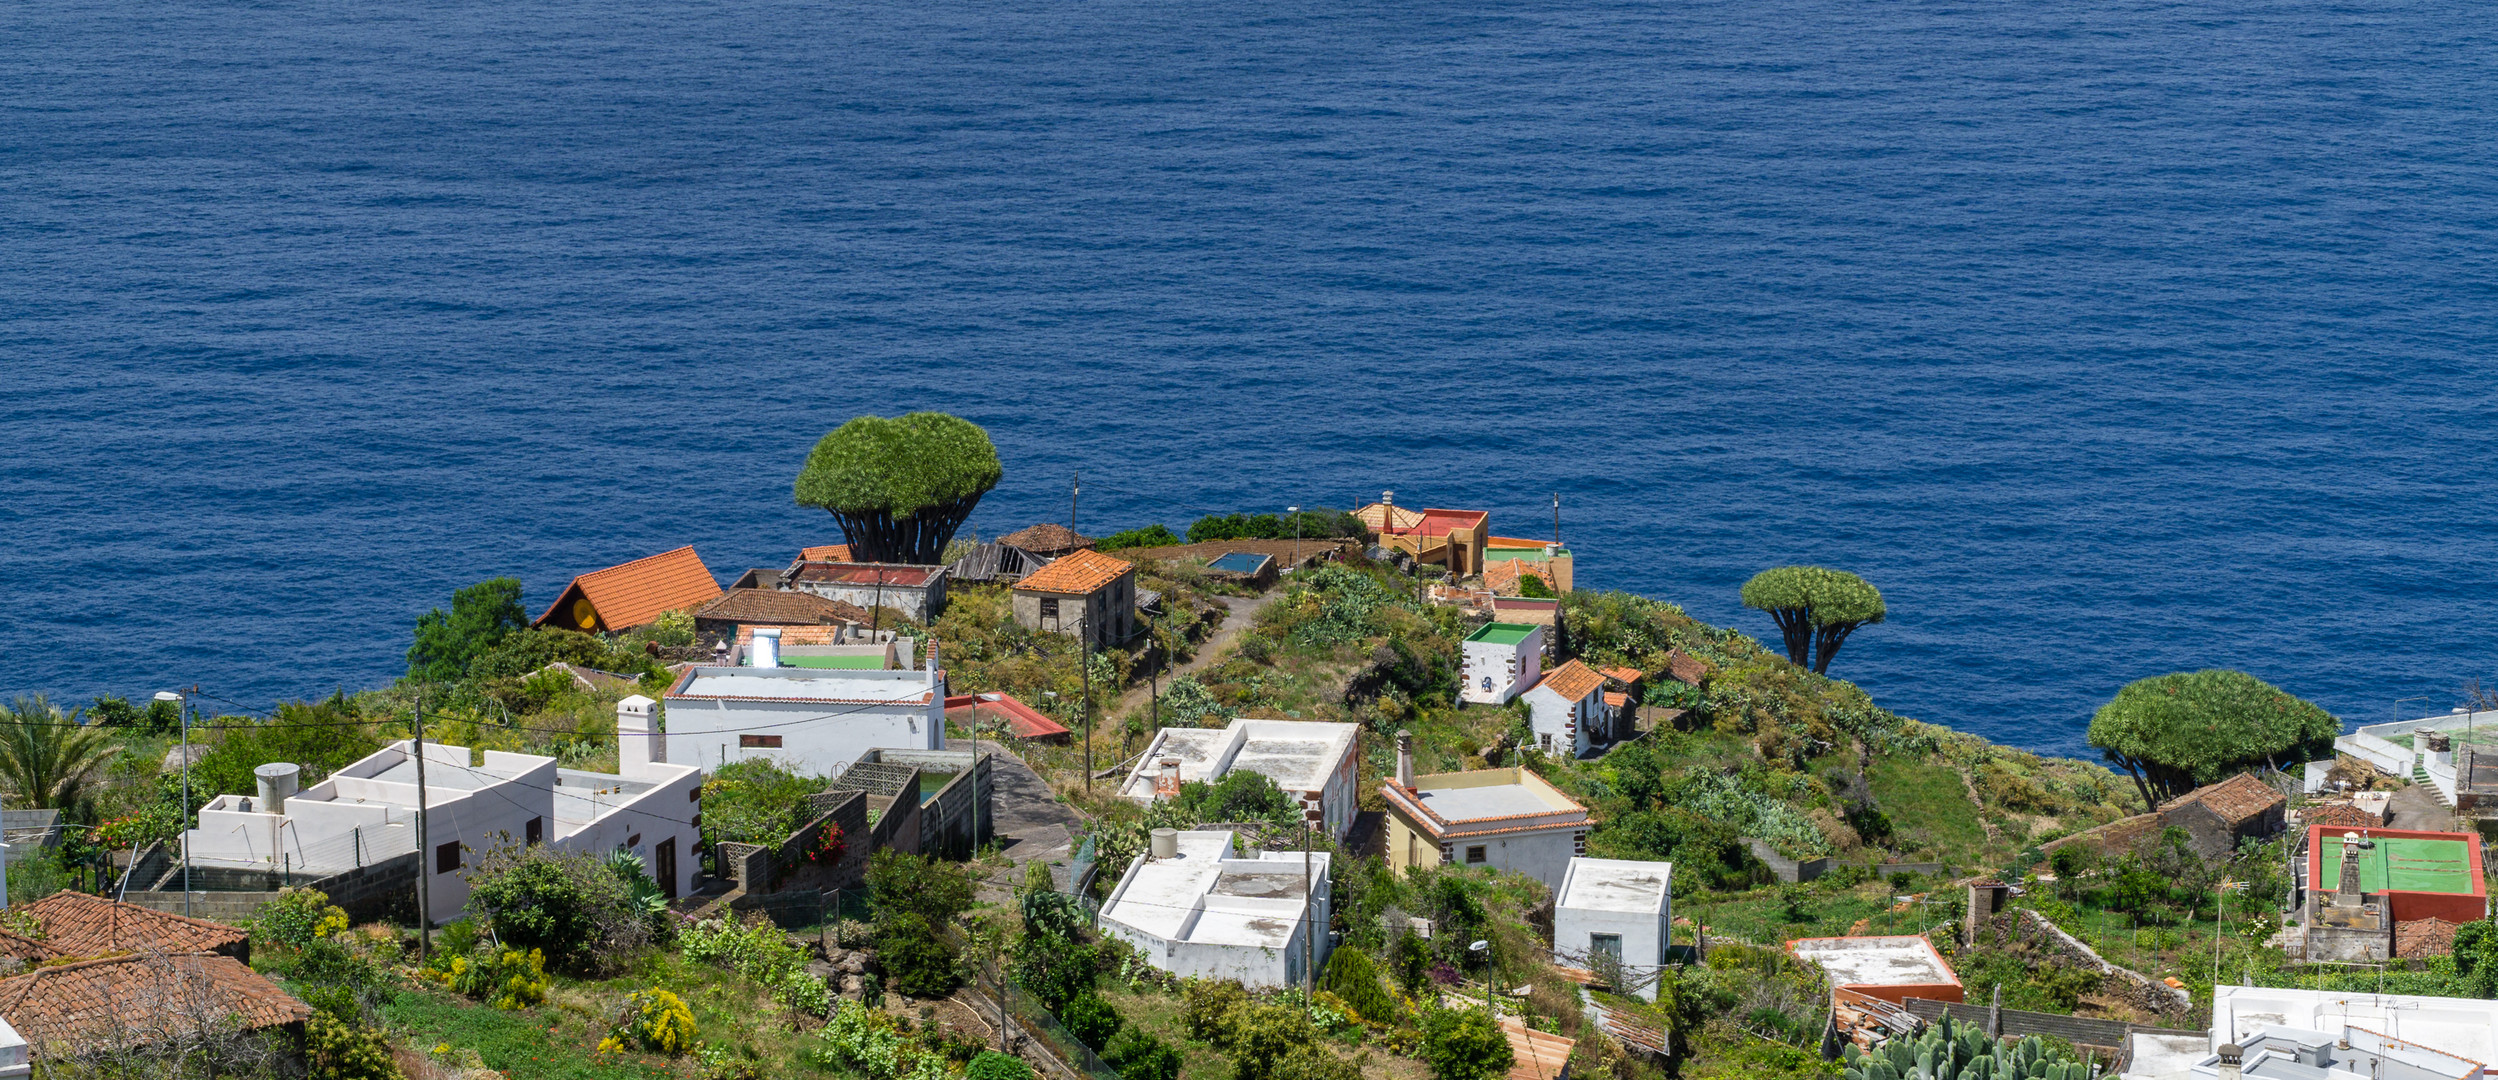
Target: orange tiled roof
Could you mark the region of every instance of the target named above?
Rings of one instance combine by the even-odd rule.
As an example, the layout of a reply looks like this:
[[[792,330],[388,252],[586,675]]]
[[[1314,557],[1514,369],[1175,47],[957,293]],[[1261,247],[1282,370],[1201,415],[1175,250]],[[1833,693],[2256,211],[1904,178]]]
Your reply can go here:
[[[871,613],[853,604],[798,591],[741,588],[729,590],[696,613],[696,618],[762,625],[827,625],[835,623],[867,624],[872,621]]]
[[[1604,694],[1604,700],[1608,707],[1618,710],[1626,707],[1629,703],[1628,694],[1609,691]]]
[[[997,543],[1038,554],[1053,555],[1091,546],[1097,541],[1082,535],[1067,527],[1053,523],[1042,523],[999,537]]]
[[[1387,514],[1386,504],[1374,503],[1353,512],[1355,516],[1368,528],[1375,532],[1380,531]],[[1394,512],[1394,531],[1403,532],[1419,527],[1423,519],[1422,513],[1403,507],[1395,507]]]
[[[1707,663],[1689,655],[1678,648],[1670,651],[1666,663],[1667,673],[1672,679],[1696,686],[1711,671]]]
[[[851,562],[850,544],[836,544],[802,548],[797,561]]]
[[[654,622],[663,612],[704,604],[720,596],[722,591],[691,545],[576,577],[533,625],[571,622],[576,617],[570,612],[576,598],[585,599],[596,614],[596,630],[624,630]]]
[[[2461,924],[2435,918],[2397,922],[2394,954],[2401,958],[2418,959],[2452,954],[2454,950],[2454,937]]]
[[[2302,824],[2345,828],[2380,827],[2385,823],[2375,814],[2349,803],[2338,803],[2325,806],[2306,812]]]
[[[220,955],[167,956],[150,953],[74,962],[0,980],[0,1013],[25,1038],[37,1057],[56,1057],[106,1043],[143,1045],[193,1033],[197,1025],[237,1022],[246,1029],[260,1029],[307,1020],[311,1009],[236,959]]]
[[[1517,596],[1523,593],[1523,579],[1530,571],[1526,560],[1513,559],[1492,562],[1483,570],[1482,575],[1485,586],[1497,595]]]
[[[219,923],[156,911],[102,897],[64,890],[26,906],[26,910],[44,930],[43,945],[64,956],[91,957],[118,952],[150,950],[167,953],[204,953],[237,950],[248,940],[245,930]]]
[[[1576,659],[1564,663],[1545,675],[1537,687],[1548,690],[1571,702],[1583,700],[1603,686],[1603,677]]]
[[[1625,666],[1602,669],[1601,674],[1608,678],[1627,685],[1635,683],[1645,677],[1645,673],[1635,668]]]
[[[1061,558],[1016,582],[1015,591],[1086,595],[1098,590],[1133,570],[1133,565],[1123,560],[1091,550],[1081,550]]]
[[[2202,787],[2160,805],[2163,812],[2180,807],[2191,802],[2200,802],[2224,820],[2234,823],[2244,821],[2286,801],[2283,795],[2251,774],[2240,773],[2223,781]]]
[[[4,930],[0,930],[0,954],[32,964],[61,958],[61,954],[43,942]]]

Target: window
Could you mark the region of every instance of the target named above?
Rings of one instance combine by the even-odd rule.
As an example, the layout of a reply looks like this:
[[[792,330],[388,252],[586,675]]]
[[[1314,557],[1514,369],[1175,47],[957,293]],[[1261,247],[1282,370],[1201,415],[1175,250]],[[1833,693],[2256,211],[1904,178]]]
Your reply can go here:
[[[1541,750],[1548,752],[1552,749],[1552,737],[1550,733],[1539,733],[1539,746]]]
[[[1482,864],[1486,862],[1486,848],[1480,845],[1466,847],[1465,862],[1470,865]]]
[[[436,874],[447,873],[460,869],[462,863],[462,855],[460,844],[456,841],[437,845],[435,856]]]
[[[526,845],[533,846],[543,843],[544,835],[544,820],[542,816],[532,818],[526,823],[524,840]]]
[[[696,831],[700,830],[702,820],[701,815],[697,812],[691,819],[688,826]]]
[[[775,735],[739,735],[739,744],[740,748],[782,748],[784,736]]]
[[[1599,934],[1591,934],[1590,941],[1591,960],[1594,955],[1603,955],[1609,957],[1618,964],[1622,958],[1622,940],[1619,934]]]
[[[1060,611],[1059,600],[1055,598],[1042,598],[1040,602],[1040,618],[1046,626],[1053,627],[1060,617]]]

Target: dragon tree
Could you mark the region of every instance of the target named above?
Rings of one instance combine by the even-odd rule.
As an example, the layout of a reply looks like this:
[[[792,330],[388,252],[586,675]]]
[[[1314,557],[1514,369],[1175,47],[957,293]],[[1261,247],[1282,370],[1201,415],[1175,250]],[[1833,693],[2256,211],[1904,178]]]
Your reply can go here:
[[[840,525],[854,560],[914,564],[935,564],[980,499],[1002,479],[1002,467],[991,439],[981,427],[960,418],[935,412],[917,412],[894,418],[863,416],[852,419],[817,442],[795,483],[795,502],[828,510]]]

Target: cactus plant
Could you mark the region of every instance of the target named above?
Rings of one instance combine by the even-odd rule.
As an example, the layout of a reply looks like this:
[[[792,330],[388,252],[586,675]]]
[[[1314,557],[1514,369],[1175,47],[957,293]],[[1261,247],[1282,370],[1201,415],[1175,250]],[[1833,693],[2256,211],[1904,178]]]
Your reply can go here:
[[[1846,1047],[1844,1059],[1846,1080],[2092,1080],[2091,1065],[2074,1060],[2034,1036],[2010,1042],[1992,1041],[1980,1028],[1945,1017],[1913,1039],[1894,1039],[1869,1054],[1853,1046]]]

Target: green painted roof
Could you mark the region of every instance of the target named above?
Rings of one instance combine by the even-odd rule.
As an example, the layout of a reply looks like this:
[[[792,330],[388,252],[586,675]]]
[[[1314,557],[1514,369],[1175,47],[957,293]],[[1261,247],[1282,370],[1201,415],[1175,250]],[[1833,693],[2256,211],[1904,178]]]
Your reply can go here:
[[[2361,887],[2364,892],[2397,891],[2470,895],[2472,891],[2470,856],[2464,841],[2374,837],[2374,848],[2359,852]],[[2329,830],[2323,841],[2320,878],[2315,887],[2329,890],[2339,885],[2343,843]]]
[[[847,655],[843,656],[812,656],[780,657],[781,666],[796,668],[848,670],[882,670],[885,665],[884,657],[877,655]]]
[[[1507,645],[1515,645],[1522,642],[1538,628],[1530,625],[1508,624],[1494,622],[1477,629],[1464,640],[1471,642],[1479,641]]]

